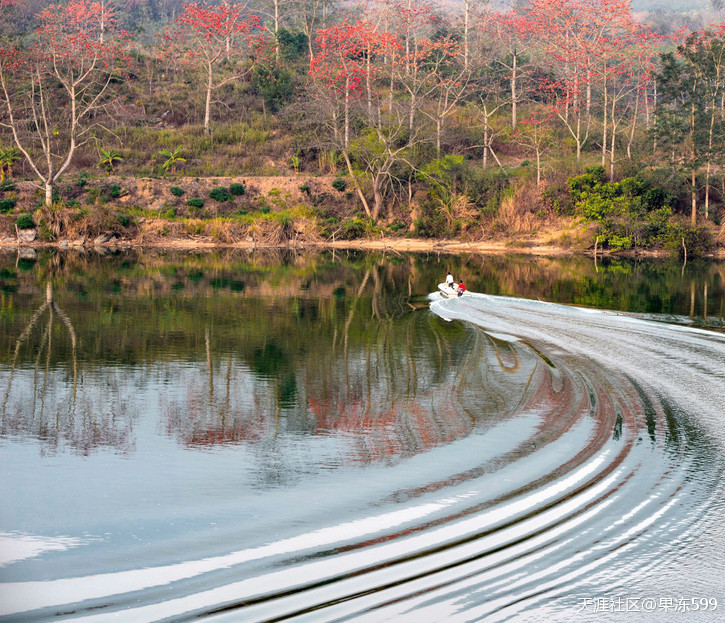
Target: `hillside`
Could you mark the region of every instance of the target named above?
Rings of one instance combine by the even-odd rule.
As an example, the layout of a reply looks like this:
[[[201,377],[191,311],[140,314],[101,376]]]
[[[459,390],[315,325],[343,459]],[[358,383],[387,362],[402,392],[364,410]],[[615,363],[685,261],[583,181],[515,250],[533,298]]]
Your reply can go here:
[[[520,244],[544,231],[557,231],[562,247],[619,251],[668,248],[672,252],[708,253],[713,248],[725,217],[725,120],[714,105],[725,97],[725,67],[691,66],[715,62],[712,55],[668,56],[662,29],[626,12],[611,20],[619,1],[535,3],[513,19],[493,14],[465,32],[458,14],[443,21],[434,6],[422,3],[406,29],[395,26],[385,4],[363,17],[338,7],[311,31],[300,16],[288,16],[276,33],[263,17],[223,3],[188,4],[164,37],[149,41],[114,26],[149,18],[161,30],[169,16],[148,13],[153,2],[117,7],[111,21],[98,2],[78,1],[34,17],[15,8],[0,14],[1,32],[24,26],[32,38],[17,32],[0,46],[0,111],[0,235],[11,240],[17,230],[33,230],[39,241],[68,244],[105,238],[135,240],[192,237],[223,243],[249,241],[268,244],[368,239],[390,236],[473,242],[506,239]],[[680,94],[689,86],[675,83],[690,70],[708,78],[684,102]],[[697,45],[724,46],[719,34],[703,31]],[[601,24],[594,39],[589,23]],[[665,80],[656,74],[669,62]]]

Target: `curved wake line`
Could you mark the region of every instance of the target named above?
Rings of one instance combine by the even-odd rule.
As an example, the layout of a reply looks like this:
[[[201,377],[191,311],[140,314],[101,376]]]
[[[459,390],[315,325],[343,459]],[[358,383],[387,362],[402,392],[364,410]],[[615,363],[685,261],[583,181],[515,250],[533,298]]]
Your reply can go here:
[[[146,621],[170,617],[235,616],[251,621],[293,619],[321,621],[349,617],[373,621],[409,619],[464,620],[487,617],[501,621],[524,612],[543,619],[555,612],[570,620],[577,595],[595,596],[615,584],[663,590],[681,576],[702,531],[709,532],[713,543],[720,543],[725,516],[719,479],[725,464],[724,391],[725,335],[614,313],[505,297],[474,294],[446,300],[432,295],[431,310],[445,320],[460,320],[472,325],[469,350],[459,361],[451,408],[470,419],[471,433],[380,470],[367,472],[381,478],[370,494],[360,490],[336,520],[330,517],[279,538],[219,555],[140,569],[50,580],[0,583],[0,615],[46,618],[72,606],[73,616],[88,621]],[[446,402],[431,405],[430,422],[444,429]],[[697,548],[697,557],[717,560],[717,545]],[[355,473],[338,485],[351,488],[361,474]],[[701,585],[713,585],[717,579],[709,577]],[[270,531],[284,526],[282,516]]]

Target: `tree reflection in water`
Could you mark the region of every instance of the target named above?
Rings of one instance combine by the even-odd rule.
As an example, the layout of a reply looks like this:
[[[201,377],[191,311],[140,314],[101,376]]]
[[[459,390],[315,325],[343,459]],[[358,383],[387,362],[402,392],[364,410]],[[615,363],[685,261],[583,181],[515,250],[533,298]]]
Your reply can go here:
[[[2,419],[0,431],[3,435],[28,436],[38,439],[42,444],[43,451],[58,451],[62,444],[67,444],[75,451],[85,455],[102,445],[126,452],[132,450],[131,423],[129,418],[118,418],[124,404],[96,402],[88,395],[79,392],[79,375],[76,332],[70,317],[55,300],[53,286],[49,280],[46,284],[44,302],[36,309],[25,328],[16,340],[2,404]],[[54,361],[53,353],[56,343],[53,338],[59,326],[65,329],[70,343],[71,355],[70,370]],[[23,347],[27,350],[26,357],[32,359],[32,372],[27,359],[19,366],[19,359]],[[47,312],[47,321],[41,324],[41,320]]]
[[[268,252],[224,251],[194,254],[132,253],[115,256],[52,254],[19,273],[0,255],[0,365],[7,382],[2,395],[0,434],[40,438],[46,450],[58,451],[64,443],[83,455],[103,446],[122,453],[135,450],[135,421],[160,417],[158,431],[190,448],[275,445],[281,457],[288,443],[311,439],[327,448],[325,468],[350,462],[392,461],[463,436],[487,422],[483,413],[502,415],[522,395],[529,370],[519,348],[456,323],[448,325],[429,314],[427,296],[450,268],[477,291],[671,316],[680,315],[684,321],[722,326],[725,265],[689,262],[684,273],[679,263],[642,263],[600,258],[597,268],[589,258],[534,258],[463,256],[302,253],[276,250]]]

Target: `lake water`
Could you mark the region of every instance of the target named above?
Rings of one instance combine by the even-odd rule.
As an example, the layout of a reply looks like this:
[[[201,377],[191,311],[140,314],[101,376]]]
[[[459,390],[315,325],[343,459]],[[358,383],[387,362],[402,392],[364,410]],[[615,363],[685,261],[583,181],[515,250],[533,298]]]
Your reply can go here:
[[[225,621],[720,621],[725,604],[725,263],[533,258],[409,254],[251,252],[80,254],[45,251],[31,260],[0,252],[0,621],[141,621],[207,619]],[[445,301],[435,290],[449,270],[466,282],[472,295]]]

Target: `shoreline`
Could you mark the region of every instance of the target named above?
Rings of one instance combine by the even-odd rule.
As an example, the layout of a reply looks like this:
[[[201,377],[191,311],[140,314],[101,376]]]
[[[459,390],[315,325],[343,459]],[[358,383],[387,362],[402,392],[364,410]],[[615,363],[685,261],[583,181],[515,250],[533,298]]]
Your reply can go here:
[[[0,251],[53,248],[58,250],[121,249],[203,250],[218,249],[260,250],[264,249],[315,250],[357,250],[402,253],[433,253],[452,254],[559,256],[595,256],[594,250],[570,248],[534,241],[495,240],[470,242],[450,239],[398,238],[360,239],[340,241],[308,241],[282,245],[266,245],[248,241],[233,243],[222,243],[203,238],[171,238],[164,240],[139,242],[123,239],[101,242],[87,241],[83,243],[63,241],[58,242],[5,240],[0,240]],[[618,251],[598,250],[595,257],[660,258],[672,257],[664,250],[636,250]],[[703,257],[714,259],[725,259],[725,248],[719,248]]]
[[[189,216],[169,221],[159,216],[166,209],[188,211],[170,189],[177,184],[185,187],[190,194],[206,196],[216,187],[234,182],[245,186],[245,201],[282,196],[282,207],[298,203],[306,204],[310,198],[301,190],[301,181],[319,196],[330,193],[331,177],[294,176],[284,177],[255,177],[251,176],[198,178],[176,177],[172,179],[109,177],[94,180],[92,187],[99,192],[113,184],[123,188],[120,197],[105,210],[111,214],[141,204],[157,216],[134,218],[134,228],[119,227],[117,223],[93,222],[85,226],[60,229],[62,239],[51,242],[38,239],[38,228],[19,231],[13,220],[20,212],[31,213],[37,185],[29,181],[16,181],[17,205],[13,213],[0,215],[0,250],[23,248],[89,249],[94,248],[193,250],[224,249],[291,249],[300,250],[349,249],[401,253],[418,253],[553,256],[656,258],[672,257],[671,253],[662,249],[633,249],[618,251],[596,248],[590,227],[573,218],[548,218],[536,223],[536,227],[521,232],[489,231],[486,240],[469,241],[453,238],[430,238],[408,237],[401,231],[394,235],[383,236],[381,231],[374,237],[343,240],[319,239],[317,226],[306,227],[305,218],[300,218],[300,227],[286,234],[287,240],[279,240],[276,231],[241,227],[226,229],[214,225],[215,219],[205,220]],[[715,248],[703,257],[725,260],[725,226],[716,230],[713,225],[711,233]],[[213,212],[220,209],[218,205],[212,205]]]

